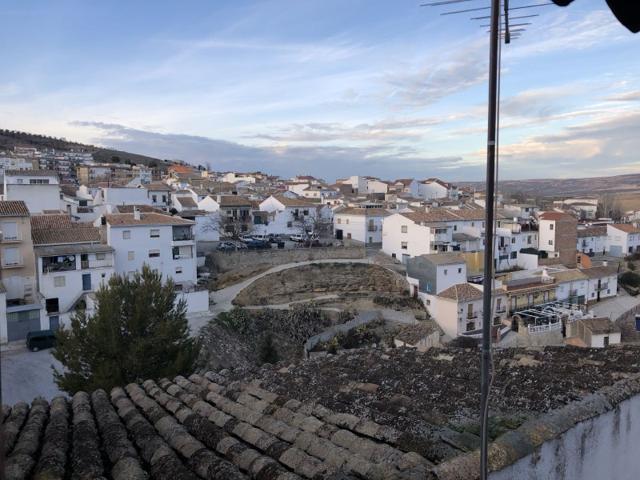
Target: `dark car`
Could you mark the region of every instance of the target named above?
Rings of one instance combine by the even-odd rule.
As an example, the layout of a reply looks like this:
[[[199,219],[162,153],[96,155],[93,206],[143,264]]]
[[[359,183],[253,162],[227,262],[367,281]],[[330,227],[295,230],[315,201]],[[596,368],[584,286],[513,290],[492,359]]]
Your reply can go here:
[[[50,348],[55,346],[56,342],[55,332],[52,330],[41,330],[39,331],[32,331],[27,334],[26,343],[27,348],[32,351],[36,352],[42,349]]]
[[[270,242],[261,240],[253,240],[249,242],[245,242],[246,245],[248,249],[268,249],[272,248]]]
[[[234,251],[238,249],[236,244],[232,242],[220,242],[217,247],[216,247],[218,251]]]

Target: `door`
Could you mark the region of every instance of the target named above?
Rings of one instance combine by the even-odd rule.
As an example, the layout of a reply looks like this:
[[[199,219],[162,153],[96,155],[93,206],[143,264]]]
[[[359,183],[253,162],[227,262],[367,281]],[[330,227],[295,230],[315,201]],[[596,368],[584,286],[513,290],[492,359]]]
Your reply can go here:
[[[342,240],[343,238],[343,230],[341,229],[336,229],[335,234],[337,240]]]
[[[603,343],[605,348],[609,346],[609,336],[605,336],[603,340]]]
[[[369,238],[369,242],[367,243],[372,244],[373,242],[373,240],[371,236]]]
[[[55,315],[49,317],[49,329],[52,330],[57,330],[59,327],[59,316]]]
[[[82,281],[83,291],[87,291],[91,290],[91,274],[83,274],[82,277]]]
[[[37,331],[41,329],[40,324],[40,309],[31,310],[8,313],[7,316],[7,327],[8,341],[24,340],[29,332],[33,331]]]

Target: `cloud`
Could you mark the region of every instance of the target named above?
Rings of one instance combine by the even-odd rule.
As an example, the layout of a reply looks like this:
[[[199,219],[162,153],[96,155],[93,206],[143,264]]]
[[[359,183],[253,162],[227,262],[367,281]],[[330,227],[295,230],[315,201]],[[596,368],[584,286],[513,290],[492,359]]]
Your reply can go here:
[[[306,173],[322,177],[339,177],[347,175],[368,173],[386,178],[406,176],[426,177],[445,173],[465,165],[462,157],[429,157],[410,147],[382,143],[365,147],[343,146],[283,146],[257,147],[199,136],[171,133],[160,133],[131,128],[124,125],[91,121],[76,121],[71,124],[77,128],[89,129],[95,133],[92,143],[131,152],[149,155],[164,159],[181,159],[193,164],[211,164],[212,168],[219,171],[234,170],[261,170],[288,177],[298,173]]]
[[[486,41],[476,41],[452,54],[450,49],[447,54],[428,59],[428,65],[420,68],[397,74],[389,75],[387,82],[392,90],[389,96],[399,103],[408,106],[427,106],[443,98],[484,82],[487,78],[487,52]]]
[[[521,178],[537,178],[546,176],[551,169],[556,176],[584,176],[607,175],[626,172],[630,173],[636,169],[638,160],[636,152],[640,151],[640,138],[637,133],[640,122],[640,111],[632,111],[603,114],[581,124],[565,127],[558,133],[531,137],[501,147],[500,152],[505,170],[510,173],[516,173]],[[481,155],[482,151],[475,154]]]
[[[419,140],[433,127],[449,121],[455,121],[466,115],[460,114],[452,114],[447,116],[383,120],[375,122],[350,125],[337,122],[314,122],[303,124],[295,124],[277,129],[272,133],[264,133],[252,135],[245,135],[245,138],[251,138],[281,142],[327,142],[340,141],[363,142],[396,141],[410,141]]]
[[[631,102],[640,101],[640,89],[635,91],[630,91],[617,94],[610,96],[605,98],[605,101],[618,102]]]

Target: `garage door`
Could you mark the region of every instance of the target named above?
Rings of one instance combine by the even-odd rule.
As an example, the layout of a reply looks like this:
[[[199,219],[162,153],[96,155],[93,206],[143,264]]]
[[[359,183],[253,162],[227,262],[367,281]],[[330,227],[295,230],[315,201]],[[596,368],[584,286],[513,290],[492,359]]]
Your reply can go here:
[[[30,331],[36,331],[41,329],[40,324],[40,312],[39,308],[34,310],[28,310],[24,311],[7,313],[7,325],[8,341],[13,341],[24,340]]]

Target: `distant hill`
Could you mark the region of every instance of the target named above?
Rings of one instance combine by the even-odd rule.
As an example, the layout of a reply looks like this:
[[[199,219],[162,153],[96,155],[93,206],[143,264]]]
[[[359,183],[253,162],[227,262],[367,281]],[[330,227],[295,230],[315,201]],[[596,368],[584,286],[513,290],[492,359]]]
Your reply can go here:
[[[583,195],[599,195],[607,193],[622,194],[628,194],[640,192],[640,174],[628,174],[615,176],[583,178],[553,179],[505,180],[499,180],[498,189],[504,193],[520,193],[527,196],[561,197]],[[483,191],[485,186],[484,182],[458,182],[459,185],[474,188],[479,191]]]
[[[65,139],[23,132],[4,129],[0,129],[0,150],[9,150],[16,146],[42,148],[40,149],[51,148],[61,151],[69,151],[73,150],[93,153],[95,161],[108,163],[112,162],[121,163],[141,164],[155,168],[165,169],[170,163],[160,159],[143,155],[90,145],[69,141]]]

